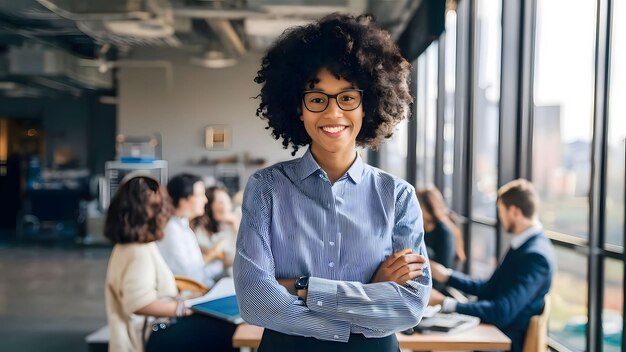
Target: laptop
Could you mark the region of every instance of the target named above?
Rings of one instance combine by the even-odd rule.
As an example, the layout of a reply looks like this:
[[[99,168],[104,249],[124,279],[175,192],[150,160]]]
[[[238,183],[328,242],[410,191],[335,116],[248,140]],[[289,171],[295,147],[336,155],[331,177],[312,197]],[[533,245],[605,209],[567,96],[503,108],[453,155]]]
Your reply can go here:
[[[455,333],[470,329],[479,325],[481,320],[477,317],[456,313],[437,313],[430,317],[426,317],[422,319],[418,325],[413,328],[413,330],[422,333],[434,333],[438,332],[449,333]]]

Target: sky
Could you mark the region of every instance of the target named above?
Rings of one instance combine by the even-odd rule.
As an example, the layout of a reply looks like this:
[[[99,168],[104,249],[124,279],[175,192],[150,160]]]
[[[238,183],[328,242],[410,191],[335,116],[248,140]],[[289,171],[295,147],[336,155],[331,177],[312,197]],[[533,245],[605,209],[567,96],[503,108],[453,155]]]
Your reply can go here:
[[[574,7],[570,0],[539,0],[537,6],[537,23],[534,91],[536,105],[560,105],[562,121],[561,129],[563,141],[567,143],[576,140],[591,140],[592,132],[593,94],[595,54],[596,1],[578,1]],[[611,120],[609,132],[609,144],[620,144],[622,139],[626,138],[626,99],[620,97],[626,97],[626,44],[617,45],[617,42],[626,43],[626,1],[615,1],[613,35],[610,98],[610,106]]]

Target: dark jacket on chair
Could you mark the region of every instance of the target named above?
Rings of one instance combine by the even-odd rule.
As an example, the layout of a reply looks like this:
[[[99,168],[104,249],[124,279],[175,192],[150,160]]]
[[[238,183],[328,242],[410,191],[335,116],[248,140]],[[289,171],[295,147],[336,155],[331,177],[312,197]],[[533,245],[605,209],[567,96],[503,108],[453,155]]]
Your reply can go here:
[[[544,297],[550,288],[555,267],[555,257],[553,247],[550,241],[541,231],[530,238],[517,249],[510,249],[501,263],[490,278],[486,281],[474,280],[461,273],[454,272],[448,281],[448,285],[469,294],[477,296],[478,301],[469,303],[458,303],[456,311],[460,313],[479,317],[482,322],[494,325],[504,332],[512,341],[512,351],[521,351],[525,335],[531,316],[542,313],[544,303]]]

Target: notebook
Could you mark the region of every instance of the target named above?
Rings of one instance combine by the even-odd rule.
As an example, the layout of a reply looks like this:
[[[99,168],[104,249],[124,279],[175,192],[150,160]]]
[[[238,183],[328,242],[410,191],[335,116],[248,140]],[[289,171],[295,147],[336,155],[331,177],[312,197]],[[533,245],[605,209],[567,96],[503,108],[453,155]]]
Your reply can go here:
[[[450,333],[460,332],[477,326],[480,324],[480,319],[472,316],[456,313],[437,313],[430,317],[426,317],[422,319],[418,325],[413,328],[414,331],[425,333],[441,332]]]
[[[216,284],[207,294],[201,297],[190,299],[185,301],[186,306],[198,313],[203,314],[222,319],[237,324],[244,322],[240,315],[234,288],[234,283],[231,277],[220,279]]]
[[[236,297],[235,295],[232,295],[201,303],[196,304],[190,307],[194,311],[198,313],[204,314],[231,322],[235,324],[239,324],[243,322],[243,320],[240,315]]]

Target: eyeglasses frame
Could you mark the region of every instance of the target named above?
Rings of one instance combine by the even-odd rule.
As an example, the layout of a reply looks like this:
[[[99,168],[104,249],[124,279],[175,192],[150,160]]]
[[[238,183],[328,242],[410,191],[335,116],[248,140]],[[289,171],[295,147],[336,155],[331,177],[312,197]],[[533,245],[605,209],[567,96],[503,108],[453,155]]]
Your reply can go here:
[[[307,90],[302,92],[302,100],[303,104],[308,111],[314,113],[319,113],[324,111],[328,108],[331,99],[335,99],[338,107],[343,111],[353,111],[357,109],[362,105],[364,96],[364,90],[360,89],[347,89],[341,91],[338,93],[333,95],[325,93],[321,91],[317,90]],[[326,95],[328,99],[325,108],[319,111],[314,111],[309,109],[304,99],[307,93],[320,93]],[[347,110],[342,108],[339,103],[337,97],[342,94],[349,91],[358,91],[361,96],[361,100],[359,104],[355,108]]]

